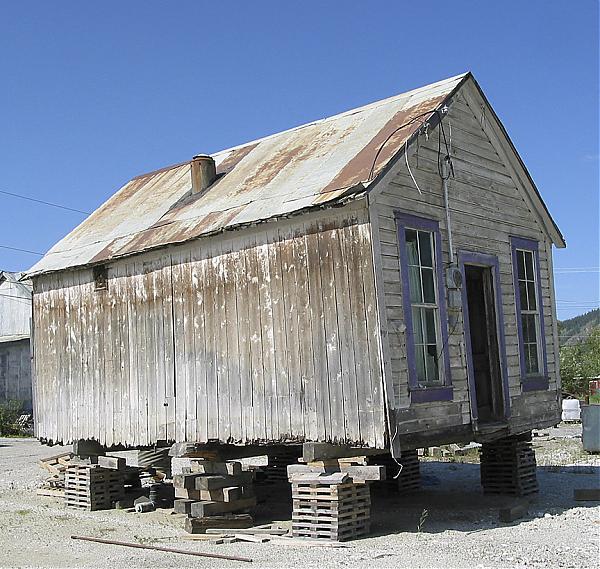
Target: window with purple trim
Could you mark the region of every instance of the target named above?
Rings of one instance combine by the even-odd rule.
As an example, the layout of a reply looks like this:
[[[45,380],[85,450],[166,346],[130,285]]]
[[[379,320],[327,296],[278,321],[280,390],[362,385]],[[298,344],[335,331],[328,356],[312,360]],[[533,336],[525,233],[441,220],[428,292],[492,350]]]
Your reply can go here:
[[[434,263],[435,257],[433,233],[428,231],[405,228],[405,235],[413,336],[417,380],[419,387],[435,385],[440,385],[442,380],[439,362],[441,355],[441,350],[438,293],[435,281]]]
[[[538,245],[536,241],[517,237],[513,237],[511,241],[518,330],[521,374],[523,389],[546,389],[548,384],[545,348],[543,309],[541,298],[541,290]]]
[[[451,383],[448,345],[447,314],[443,281],[443,268],[441,254],[441,237],[437,221],[395,211],[397,227],[402,281],[404,318],[406,326],[406,342],[409,386],[412,404],[441,400],[452,400],[453,394]]]

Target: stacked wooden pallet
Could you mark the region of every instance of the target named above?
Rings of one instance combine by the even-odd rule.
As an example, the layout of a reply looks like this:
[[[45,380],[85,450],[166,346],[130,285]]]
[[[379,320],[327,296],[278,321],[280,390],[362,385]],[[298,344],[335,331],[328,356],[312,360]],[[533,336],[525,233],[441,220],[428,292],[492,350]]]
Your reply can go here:
[[[263,473],[262,482],[267,484],[288,483],[287,466],[297,463],[302,454],[302,449],[301,445],[291,445],[288,447],[278,448],[276,452],[268,455],[268,464],[260,469]]]
[[[370,492],[367,483],[356,484],[347,475],[340,473],[331,475],[297,475],[292,478],[292,497],[293,503],[292,536],[342,541],[366,535],[370,532]]]
[[[370,530],[370,489],[367,483],[385,478],[385,467],[378,465],[367,466],[365,456],[314,461],[288,466],[288,474],[292,487],[293,512],[292,517],[292,536],[340,541],[356,538],[368,534]]]
[[[505,494],[519,496],[523,496],[536,493],[538,489],[535,454],[530,441],[523,437],[509,437],[495,442],[483,444],[480,452],[481,474],[481,483],[485,494]]]
[[[175,497],[174,508],[175,512],[187,514],[188,518],[203,519],[204,522],[186,523],[186,531],[202,526],[211,528],[210,517],[226,514],[234,514],[247,513],[256,506],[256,499],[253,492],[252,483],[252,474],[248,472],[242,472],[241,464],[235,461],[225,462],[217,462],[205,460],[192,463],[190,467],[184,470],[193,470],[173,476],[173,484],[175,488]],[[252,521],[245,518],[246,523]]]
[[[420,464],[417,452],[416,450],[411,450],[407,451],[404,451],[400,457],[397,457],[397,460],[402,466],[401,472],[397,479],[398,483],[398,488],[401,493],[410,493],[410,492],[421,489],[421,483]]]
[[[368,458],[368,463],[374,465],[380,465],[385,466],[386,472],[386,477],[385,481],[391,483],[396,483],[401,493],[408,493],[420,489],[421,485],[420,465],[417,450],[408,450],[402,452],[401,456],[393,458],[391,454],[389,453],[375,455]]]
[[[93,511],[112,508],[115,502],[123,496],[124,488],[123,472],[117,469],[105,468],[96,464],[68,464],[65,475],[65,503],[68,507],[84,509]]]

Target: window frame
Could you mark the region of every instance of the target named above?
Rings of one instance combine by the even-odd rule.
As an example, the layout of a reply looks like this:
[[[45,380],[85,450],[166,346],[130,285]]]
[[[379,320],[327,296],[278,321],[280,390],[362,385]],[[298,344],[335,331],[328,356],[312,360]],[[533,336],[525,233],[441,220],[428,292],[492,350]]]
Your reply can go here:
[[[511,236],[511,253],[513,277],[513,289],[515,297],[516,320],[519,350],[521,385],[523,392],[539,390],[547,390],[549,386],[549,381],[547,367],[546,340],[544,318],[544,314],[539,256],[539,241],[515,236]],[[532,253],[534,268],[535,288],[539,323],[536,330],[538,350],[538,361],[540,370],[538,374],[527,375],[522,317],[522,312],[518,272],[518,261],[517,254],[519,250]]]
[[[446,289],[444,284],[441,239],[439,221],[397,211],[394,213],[397,229],[397,235],[399,250],[399,259],[402,290],[402,300],[406,333],[406,352],[408,368],[408,380],[411,403],[422,403],[434,401],[453,401],[453,390],[451,378],[448,337],[448,321],[446,301]],[[415,339],[413,330],[412,309],[410,294],[408,254],[405,234],[407,229],[432,233],[434,244],[433,248],[434,260],[433,265],[437,299],[437,315],[436,322],[442,347],[441,354],[441,360],[438,367],[442,377],[440,384],[435,386],[419,386],[416,367]]]

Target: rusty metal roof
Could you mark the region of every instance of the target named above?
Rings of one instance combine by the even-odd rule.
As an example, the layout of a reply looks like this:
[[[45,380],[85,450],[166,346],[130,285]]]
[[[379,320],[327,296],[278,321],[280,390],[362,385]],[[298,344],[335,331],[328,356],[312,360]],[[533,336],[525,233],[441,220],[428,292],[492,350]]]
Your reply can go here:
[[[191,195],[190,162],[165,168],[132,179],[74,230],[54,246],[27,274],[32,275],[96,263],[199,237],[219,231],[337,202],[367,189],[422,123],[421,118],[398,130],[401,125],[438,109],[469,74],[464,74],[355,109],[213,154],[219,176],[205,193]]]

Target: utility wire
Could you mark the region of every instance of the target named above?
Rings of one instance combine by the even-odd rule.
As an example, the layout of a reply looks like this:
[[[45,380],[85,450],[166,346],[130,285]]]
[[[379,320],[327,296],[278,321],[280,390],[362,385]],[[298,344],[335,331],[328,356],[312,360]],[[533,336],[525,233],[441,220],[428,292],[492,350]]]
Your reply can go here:
[[[10,192],[4,190],[0,190],[0,193],[9,196],[34,202],[53,207],[73,212],[79,213],[90,216],[91,212],[89,212],[50,202],[27,196],[21,195],[16,193]]]
[[[40,256],[44,256],[44,253],[37,252],[25,249],[2,245],[0,245],[0,248],[16,251],[23,252]]]
[[[31,303],[31,299],[14,295],[11,295],[0,293],[0,297],[2,297],[14,299],[29,303]]]

